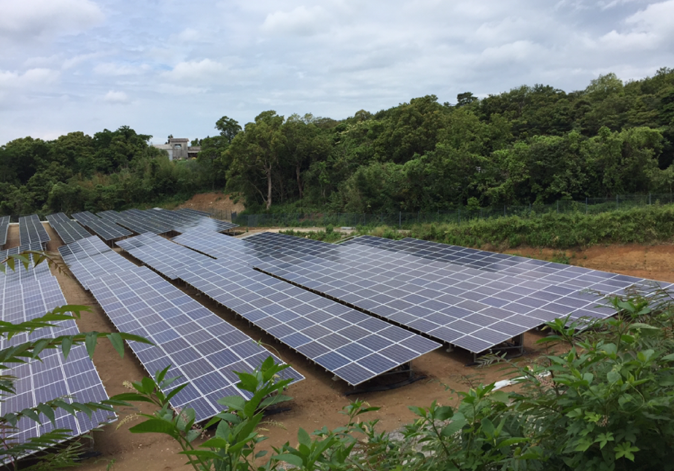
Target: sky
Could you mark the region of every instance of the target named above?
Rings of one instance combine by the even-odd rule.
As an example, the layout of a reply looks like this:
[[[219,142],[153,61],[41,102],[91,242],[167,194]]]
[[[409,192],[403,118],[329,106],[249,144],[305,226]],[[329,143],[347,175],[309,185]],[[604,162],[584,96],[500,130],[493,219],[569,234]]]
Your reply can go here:
[[[274,110],[285,117],[294,113],[343,119],[362,109],[375,112],[431,93],[442,102],[455,103],[457,94],[469,91],[480,97],[496,94],[524,85],[547,84],[566,91],[582,90],[600,75],[613,72],[624,81],[652,76],[661,67],[674,67],[674,0],[660,1],[636,0],[412,0],[326,0],[318,1],[270,0],[184,1],[162,0],[0,0],[0,144],[25,136],[50,140],[74,130],[89,134],[126,125],[140,133],[153,135],[152,143],[163,143],[169,134],[192,139],[216,134],[215,121],[226,115],[244,125],[264,110]]]

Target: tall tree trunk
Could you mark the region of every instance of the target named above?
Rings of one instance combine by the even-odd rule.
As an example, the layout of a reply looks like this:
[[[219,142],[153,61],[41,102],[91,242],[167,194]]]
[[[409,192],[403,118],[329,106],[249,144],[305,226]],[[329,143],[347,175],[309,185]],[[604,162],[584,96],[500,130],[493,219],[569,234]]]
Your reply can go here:
[[[266,209],[269,210],[271,206],[272,202],[272,180],[271,167],[266,168],[267,178],[267,194]]]
[[[299,198],[302,199],[303,197],[303,193],[300,175],[300,167],[298,164],[296,167],[296,173],[298,188],[299,194]]]

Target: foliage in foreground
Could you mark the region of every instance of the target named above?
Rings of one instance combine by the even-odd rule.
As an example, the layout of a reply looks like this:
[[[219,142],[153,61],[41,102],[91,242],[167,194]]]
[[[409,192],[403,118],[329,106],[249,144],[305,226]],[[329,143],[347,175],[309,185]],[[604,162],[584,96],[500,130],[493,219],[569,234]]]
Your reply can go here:
[[[545,247],[561,249],[576,247],[585,247],[598,244],[671,242],[674,231],[674,205],[653,206],[593,215],[580,213],[564,214],[549,213],[537,217],[525,218],[515,216],[484,220],[476,220],[460,224],[425,224],[413,226],[410,230],[402,232],[390,227],[384,226],[370,229],[361,227],[360,232],[394,239],[409,237],[463,246],[480,247],[487,245],[504,249],[525,245],[533,247]]]
[[[145,421],[133,427],[131,432],[168,434],[178,441],[195,470],[273,470],[289,464],[301,470],[618,470],[674,470],[670,455],[674,433],[674,302],[668,292],[658,289],[646,297],[634,291],[624,299],[616,298],[610,300],[617,313],[616,318],[588,323],[560,319],[547,325],[552,334],[540,342],[565,345],[566,354],[551,353],[526,366],[493,356],[486,363],[502,361],[516,384],[516,393],[496,390],[494,384],[477,386],[464,392],[452,392],[460,402],[457,407],[432,404],[426,407],[410,407],[418,419],[404,427],[398,435],[376,431],[377,420],[362,423],[360,415],[378,410],[359,400],[344,408],[347,424],[332,431],[324,427],[311,434],[300,428],[295,447],[289,442],[267,454],[257,449],[264,438],[259,427],[269,406],[288,399],[282,394],[287,382],[278,380],[278,373],[285,367],[274,364],[269,358],[255,373],[239,373],[239,387],[252,398],[228,397],[219,402],[227,408],[208,424],[215,426],[214,437],[200,444],[196,440],[200,432],[194,430],[194,413],[190,409],[171,411],[167,397],[160,390],[167,370],[134,385],[135,393],[118,396],[113,399],[152,402],[160,408],[156,413],[143,415]]]

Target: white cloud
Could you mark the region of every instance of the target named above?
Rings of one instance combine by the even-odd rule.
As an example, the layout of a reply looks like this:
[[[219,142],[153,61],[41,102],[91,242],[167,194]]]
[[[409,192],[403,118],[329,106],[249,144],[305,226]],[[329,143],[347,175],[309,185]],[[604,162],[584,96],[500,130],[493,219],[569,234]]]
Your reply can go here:
[[[276,11],[267,15],[262,26],[262,30],[269,33],[277,33],[290,35],[307,36],[311,36],[325,31],[325,24],[330,18],[327,12],[320,6],[316,6],[308,8],[304,6],[300,6],[290,11]]]
[[[671,19],[674,18],[674,0],[669,0],[664,2],[652,4],[625,19],[624,23],[627,27],[626,31],[621,32],[615,29],[599,38],[597,45],[598,48],[626,51],[657,49],[662,47],[671,48],[674,32]]]
[[[218,86],[227,86],[232,84],[232,82],[237,83],[249,77],[254,73],[253,69],[237,68],[229,64],[232,60],[223,59],[222,61],[217,61],[207,58],[206,59],[180,62],[174,66],[172,70],[161,73],[162,78],[171,82],[188,86],[192,90],[195,85],[202,86],[207,85]]]
[[[191,28],[187,28],[178,34],[177,38],[181,41],[196,41],[200,39],[201,35],[198,30],[196,30]]]
[[[11,0],[2,3],[2,15],[0,15],[0,35],[11,37],[15,39],[48,35],[74,33],[85,30],[102,22],[105,17],[97,4],[90,0]]]
[[[106,102],[113,104],[126,104],[130,102],[129,98],[125,92],[121,91],[117,91],[109,90],[103,99]]]
[[[51,69],[41,68],[34,68],[28,70],[22,74],[16,72],[6,71],[0,71],[0,89],[15,88],[29,88],[38,85],[45,85],[55,82],[59,77],[60,73]]]
[[[150,70],[150,66],[146,64],[138,66],[133,66],[125,64],[120,64],[112,62],[98,64],[94,69],[94,72],[99,75],[112,76],[140,75]]]
[[[0,144],[11,138],[62,129],[95,132],[128,124],[143,133],[163,136],[173,133],[195,136],[210,134],[216,119],[225,114],[245,123],[267,108],[285,115],[308,112],[340,119],[362,109],[377,111],[432,92],[442,101],[455,102],[456,94],[468,90],[480,96],[499,93],[524,84],[545,83],[569,91],[583,89],[600,73],[615,72],[622,79],[641,78],[674,63],[673,0],[452,0],[371,0],[324,0],[318,3],[301,0],[217,0],[213,2],[132,2],[120,0],[1,0],[4,9],[0,22],[0,93]],[[105,103],[129,103],[129,106],[100,106]],[[129,110],[141,97],[143,106]]]

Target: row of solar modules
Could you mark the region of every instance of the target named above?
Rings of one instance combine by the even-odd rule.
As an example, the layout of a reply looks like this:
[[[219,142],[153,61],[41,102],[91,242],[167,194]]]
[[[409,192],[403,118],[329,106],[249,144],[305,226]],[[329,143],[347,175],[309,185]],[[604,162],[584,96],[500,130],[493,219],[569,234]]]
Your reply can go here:
[[[100,218],[88,211],[74,213],[72,216],[76,221],[96,234],[105,241],[112,241],[121,238],[131,236],[132,232],[108,220]]]
[[[183,240],[195,249],[213,256],[226,263],[238,261],[376,316],[406,327],[434,339],[478,353],[493,348],[551,320],[569,315],[573,318],[611,316],[615,311],[606,307],[597,307],[603,299],[592,291],[606,295],[621,294],[629,286],[636,284],[648,289],[653,287],[648,280],[519,257],[419,241],[400,241],[385,249],[373,245],[379,243],[391,244],[375,238],[358,238],[347,244],[336,245],[278,234],[264,233],[242,240],[210,234],[192,234],[190,242],[183,236],[173,240]],[[459,251],[460,255],[450,255],[447,251]],[[418,245],[426,247],[424,252],[419,252]]]
[[[239,263],[231,259],[225,264],[156,235],[145,234],[116,243],[132,255],[171,279],[179,278],[263,330],[281,342],[350,384],[355,386],[408,363],[421,355],[440,347],[437,343],[295,286],[254,270],[245,263]],[[193,244],[202,232],[190,231],[173,240],[200,251],[202,246]],[[236,240],[222,234],[206,233],[218,237]]]
[[[108,398],[99,376],[83,345],[73,347],[65,360],[60,350],[44,350],[40,356],[42,361],[32,361],[10,368],[2,373],[19,379],[14,383],[16,392],[0,401],[0,414],[20,411],[54,399],[63,398],[79,402],[99,402]],[[56,278],[51,273],[46,262],[35,266],[32,262],[27,269],[19,265],[13,270],[7,268],[6,274],[0,274],[0,320],[15,323],[25,322],[42,316],[57,307],[67,304]],[[62,410],[55,410],[55,426],[43,415],[43,425],[27,418],[20,421],[16,432],[8,431],[9,439],[21,443],[56,428],[71,429],[73,437],[89,432],[100,424],[115,418],[105,411],[96,412],[90,417],[83,413],[73,416]],[[79,331],[74,320],[62,321],[55,327],[38,330],[32,333],[22,333],[14,336],[11,340],[0,339],[0,349],[26,342],[66,335],[76,335]],[[9,255],[21,253],[27,250],[42,250],[42,242],[38,241],[4,251],[3,260]]]
[[[172,407],[179,408],[189,406],[195,409],[198,422],[206,420],[220,411],[217,400],[225,396],[248,394],[234,387],[239,380],[234,372],[251,372],[272,354],[244,333],[232,326],[147,268],[134,265],[94,236],[59,248],[65,262],[82,285],[91,292],[118,330],[143,336],[153,341],[155,346],[130,341],[129,346],[150,375],[172,364],[172,373],[180,378],[172,387],[189,384],[171,400]],[[288,367],[283,374],[285,378],[299,381],[304,377],[293,369]]]
[[[0,218],[0,249],[3,249],[5,244],[7,243],[7,239],[10,221],[10,216],[4,216]]]
[[[41,221],[37,215],[32,215],[28,216],[19,217],[20,245],[39,243],[45,247],[47,242],[51,240]]]
[[[49,215],[46,217],[51,226],[57,233],[64,243],[67,244],[85,238],[92,236],[84,227],[75,220],[71,219],[61,212]]]
[[[228,231],[238,226],[229,222],[216,220],[196,211],[188,209],[180,209],[172,211],[160,209],[142,210],[133,209],[120,212],[110,210],[100,212],[96,215],[87,211],[73,214],[76,220],[106,241],[111,241],[130,236],[134,233],[140,234],[148,232],[156,234],[167,234],[173,232],[181,233],[194,228],[201,230],[220,232]]]

